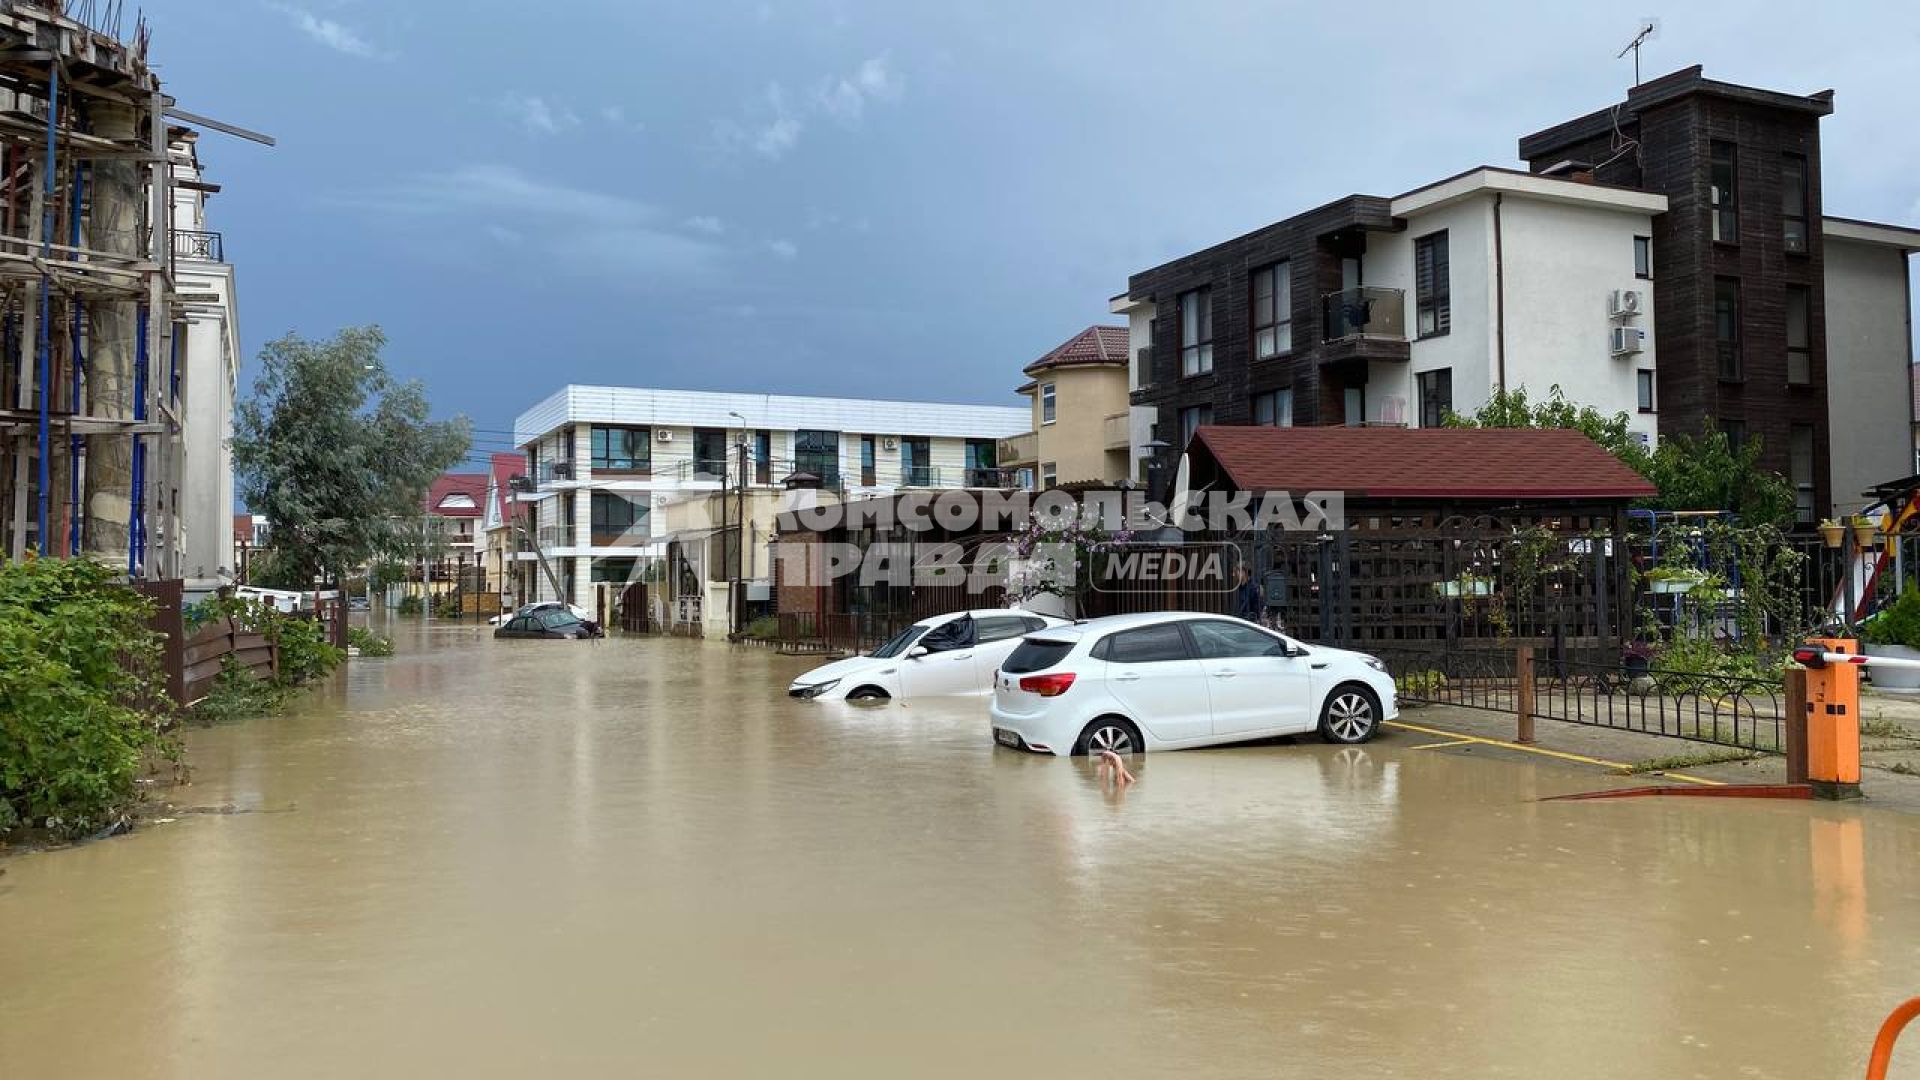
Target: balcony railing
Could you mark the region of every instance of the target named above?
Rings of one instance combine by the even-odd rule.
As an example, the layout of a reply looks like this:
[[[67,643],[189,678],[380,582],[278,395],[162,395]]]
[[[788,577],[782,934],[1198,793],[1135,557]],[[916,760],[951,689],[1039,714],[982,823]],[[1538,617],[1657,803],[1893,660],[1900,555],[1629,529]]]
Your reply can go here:
[[[1127,449],[1131,444],[1130,419],[1129,414],[1125,412],[1106,416],[1104,422],[1104,445],[1106,449]]]
[[[900,486],[918,488],[1012,488],[1020,486],[1018,475],[1020,470],[1002,467],[983,467],[959,468],[948,466],[924,466],[903,469]]]
[[[1353,338],[1379,339],[1397,341],[1407,341],[1403,290],[1379,287],[1359,287],[1326,294],[1324,301],[1324,341],[1338,341]]]
[[[571,525],[549,525],[539,527],[536,531],[536,544],[543,550],[557,548],[570,548],[576,546],[576,528]]]
[[[996,460],[1006,465],[1017,465],[1035,462],[1037,453],[1037,442],[1035,433],[1029,432],[1024,434],[998,439],[996,449]]]
[[[218,232],[174,229],[172,233],[173,256],[177,259],[217,262],[224,262],[223,241],[222,234]]]
[[[577,479],[577,474],[573,462],[569,460],[543,461],[539,463],[535,473],[539,484]]]

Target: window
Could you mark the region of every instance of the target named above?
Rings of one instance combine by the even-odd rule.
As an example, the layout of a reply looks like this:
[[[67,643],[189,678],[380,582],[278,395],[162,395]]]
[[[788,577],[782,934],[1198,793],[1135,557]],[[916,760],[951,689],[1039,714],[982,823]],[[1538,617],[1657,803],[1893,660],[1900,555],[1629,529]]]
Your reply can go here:
[[[1787,381],[1790,385],[1807,385],[1811,383],[1811,356],[1810,333],[1811,293],[1807,286],[1787,286],[1786,293]]]
[[[860,442],[860,454],[861,484],[871,487],[877,483],[877,461],[875,443],[875,437],[871,435],[862,435]]]
[[[1733,451],[1737,453],[1745,446],[1747,439],[1747,432],[1745,420],[1721,420],[1719,426]]]
[[[635,571],[637,560],[630,558],[604,558],[592,560],[590,571],[590,581],[597,582],[628,583],[635,580]]]
[[[1213,424],[1213,410],[1211,405],[1201,405],[1180,409],[1181,435],[1180,448],[1184,448],[1191,440],[1195,432],[1199,427]]]
[[[919,641],[919,645],[931,652],[947,651],[970,647],[975,644],[975,625],[971,615],[964,615],[930,629]]]
[[[649,534],[648,525],[649,510],[646,503],[613,492],[593,491],[590,504],[591,530],[594,544],[612,544],[617,541],[630,542],[635,545],[647,543]]]
[[[1290,387],[1277,390],[1257,395],[1253,398],[1253,424],[1262,426],[1293,427],[1293,391]]]
[[[1212,309],[1210,288],[1204,287],[1179,295],[1182,367],[1183,374],[1189,376],[1210,372],[1212,368]]]
[[[1642,413],[1654,413],[1656,409],[1655,388],[1655,373],[1651,370],[1638,370],[1637,375],[1637,385],[1638,411]]]
[[[1743,366],[1741,350],[1740,282],[1737,278],[1715,278],[1715,333],[1719,379],[1735,382],[1743,378]]]
[[[1812,424],[1795,424],[1791,427],[1789,449],[1789,477],[1795,489],[1795,507],[1796,521],[1803,524],[1812,524],[1816,519],[1814,468],[1814,429]]]
[[[1101,642],[1096,650],[1096,656],[1109,662],[1123,664],[1174,661],[1190,659],[1187,641],[1178,623],[1168,623],[1115,633]]]
[[[1363,426],[1365,422],[1365,395],[1364,386],[1359,387],[1346,387],[1343,391],[1343,422],[1345,426]]]
[[[1187,623],[1195,651],[1199,657],[1207,659],[1224,659],[1286,656],[1286,645],[1279,639],[1248,626],[1220,621],[1204,620]]]
[[[771,433],[763,429],[754,432],[753,453],[755,468],[754,482],[763,485],[771,483]]]
[[[1022,674],[1039,671],[1055,666],[1071,652],[1074,646],[1074,642],[1039,639],[1030,639],[1020,643],[1001,665],[1000,670],[1007,674]]]
[[[1737,180],[1736,153],[1733,143],[1713,141],[1711,145],[1710,189],[1711,238],[1716,242],[1733,244],[1738,242]]]
[[[965,443],[964,465],[967,475],[966,482],[968,487],[996,487],[1001,485],[1002,478],[997,469],[997,454],[995,441],[988,439],[968,439]]]
[[[1042,424],[1050,424],[1055,422],[1056,416],[1056,388],[1054,383],[1045,383],[1040,386],[1041,420]]]
[[[651,429],[643,427],[633,428],[593,426],[590,435],[591,469],[598,470],[645,472],[650,470]]]
[[[1418,393],[1420,413],[1419,425],[1424,428],[1435,428],[1444,426],[1447,415],[1452,412],[1451,383],[1451,368],[1418,373]]]
[[[1417,239],[1415,243],[1415,276],[1417,307],[1417,335],[1422,338],[1447,334],[1450,329],[1450,276],[1447,232],[1443,230]]]
[[[1282,262],[1254,272],[1252,286],[1253,323],[1256,359],[1267,359],[1291,350],[1291,306],[1290,263]]]
[[[824,483],[833,484],[838,482],[838,432],[832,431],[802,429],[795,432],[794,453],[794,464],[796,472],[804,472],[820,478]]]
[[[1029,628],[1025,619],[1012,616],[982,618],[976,621],[975,640],[976,644],[980,644],[1020,637],[1029,632]]]
[[[1781,179],[1781,205],[1784,249],[1791,253],[1805,253],[1808,249],[1808,160],[1799,154],[1788,154],[1783,157]]]
[[[1634,267],[1635,277],[1642,279],[1651,279],[1652,275],[1651,252],[1651,238],[1647,236],[1634,236],[1633,241]]]
[[[706,428],[696,428],[693,433],[693,467],[695,477],[699,479],[718,479],[724,481],[727,468],[726,432],[722,429]]]
[[[1050,489],[1057,486],[1057,471],[1056,464],[1052,462],[1044,462],[1040,466],[1041,483],[1042,489]]]
[[[900,440],[900,446],[903,483],[909,486],[931,486],[933,479],[930,457],[930,440],[926,437],[905,437]]]

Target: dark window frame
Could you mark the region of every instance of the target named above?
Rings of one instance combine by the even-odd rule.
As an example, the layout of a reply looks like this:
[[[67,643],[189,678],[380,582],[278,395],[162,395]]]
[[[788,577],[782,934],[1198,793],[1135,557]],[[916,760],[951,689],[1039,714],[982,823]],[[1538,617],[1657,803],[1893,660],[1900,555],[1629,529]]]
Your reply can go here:
[[[1179,412],[1179,421],[1182,433],[1181,449],[1185,448],[1191,441],[1199,427],[1208,426],[1214,423],[1213,408],[1212,403],[1201,403],[1194,405],[1182,407]],[[1189,414],[1193,415],[1194,421],[1191,425],[1187,424]]]
[[[1046,382],[1039,385],[1039,395],[1041,410],[1041,421],[1043,425],[1055,423],[1057,416],[1057,387],[1055,382]]]
[[[1741,324],[1743,303],[1741,280],[1737,277],[1715,276],[1714,281],[1714,338],[1716,349],[1716,369],[1720,382],[1742,382],[1745,378],[1743,345],[1744,337]],[[1731,289],[1731,317],[1722,314],[1722,304],[1729,298],[1723,295],[1723,289]],[[1731,329],[1731,337],[1721,331]]]
[[[1817,429],[1813,423],[1792,423],[1789,430],[1788,449],[1789,465],[1787,478],[1795,493],[1795,509],[1796,523],[1812,525],[1818,518],[1817,495]],[[1796,452],[1796,444],[1803,435],[1805,439],[1804,480],[1798,475],[1803,460]]]
[[[1452,409],[1452,394],[1451,367],[1433,369],[1416,373],[1417,404],[1419,411],[1419,426],[1423,428],[1445,427],[1445,417]],[[1437,410],[1429,410],[1430,396],[1436,391],[1443,391],[1444,406]]]
[[[1652,280],[1653,274],[1651,248],[1652,238],[1646,235],[1634,235],[1633,240],[1635,278],[1642,280]]]
[[[1292,332],[1291,269],[1289,260],[1281,260],[1256,269],[1250,277],[1249,290],[1249,306],[1251,321],[1251,338],[1255,361],[1284,357],[1293,351]],[[1262,336],[1271,332],[1274,340],[1272,351],[1262,352]]]
[[[1181,292],[1177,300],[1177,311],[1182,377],[1193,377],[1213,373],[1213,305],[1210,284]],[[1190,318],[1188,312],[1188,297],[1192,297],[1196,316]],[[1199,324],[1189,341],[1189,328],[1195,321]]]
[[[1251,399],[1250,414],[1252,424],[1256,426],[1292,427],[1295,402],[1294,387],[1281,387],[1255,394]],[[1264,410],[1267,414],[1265,418],[1261,417]]]
[[[624,536],[635,527],[650,521],[650,505],[619,492],[597,490],[590,492],[590,534],[592,538]],[[626,509],[619,513],[609,512],[619,503]],[[646,493],[638,493],[644,500]]]
[[[1812,288],[1806,285],[1786,285],[1784,291],[1783,316],[1786,335],[1786,355],[1787,385],[1801,387],[1813,385],[1812,338]],[[1805,305],[1800,318],[1802,336],[1800,343],[1795,344],[1793,310],[1797,299]],[[1795,379],[1797,359],[1804,376]]]
[[[1783,154],[1780,178],[1783,251],[1792,255],[1807,255],[1811,248],[1810,214],[1811,174],[1808,158],[1802,154],[1789,152]],[[1799,195],[1796,206],[1789,196],[1789,179],[1797,167]],[[1799,225],[1799,236],[1796,243],[1791,227],[1796,221]]]
[[[1638,412],[1642,414],[1653,414],[1657,412],[1657,378],[1653,369],[1638,369],[1636,373],[1636,388]]]
[[[1416,341],[1450,334],[1450,244],[1447,230],[1443,229],[1414,239],[1416,309]],[[1427,329],[1428,315],[1432,315],[1432,330]]]
[[[653,433],[651,426],[599,425],[590,426],[590,468],[596,471],[651,474],[651,448]],[[620,453],[615,453],[614,438],[620,436]],[[635,453],[634,441],[637,436],[641,453]]]
[[[1708,210],[1710,217],[1709,235],[1714,243],[1737,246],[1739,242],[1739,206],[1738,148],[1734,143],[1722,140],[1711,140],[1709,150],[1709,191]],[[1724,188],[1720,181],[1723,167],[1726,182]]]
[[[817,476],[826,484],[837,484],[839,477],[840,432],[836,430],[818,429],[795,429],[794,434],[793,468],[795,473],[804,472]]]

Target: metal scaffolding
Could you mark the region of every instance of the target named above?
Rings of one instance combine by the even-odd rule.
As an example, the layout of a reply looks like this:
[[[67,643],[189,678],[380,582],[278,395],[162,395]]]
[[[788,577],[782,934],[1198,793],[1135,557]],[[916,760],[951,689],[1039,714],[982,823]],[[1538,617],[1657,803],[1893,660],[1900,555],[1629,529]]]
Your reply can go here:
[[[167,121],[172,103],[145,61],[149,36],[143,21],[128,42],[81,20],[93,7],[0,1],[0,532],[8,555],[86,556],[125,567],[132,578],[179,577],[182,395],[189,391],[173,374],[150,371],[156,357],[175,358],[184,310],[174,282],[171,218],[174,184],[168,146],[187,133]],[[101,25],[117,30],[118,5],[108,4]]]

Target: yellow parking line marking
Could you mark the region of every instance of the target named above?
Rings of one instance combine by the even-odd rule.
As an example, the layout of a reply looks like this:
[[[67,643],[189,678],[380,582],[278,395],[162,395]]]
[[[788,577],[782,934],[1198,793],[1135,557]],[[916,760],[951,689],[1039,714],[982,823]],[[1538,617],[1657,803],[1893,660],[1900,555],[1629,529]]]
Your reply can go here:
[[[1386,721],[1384,725],[1427,735],[1453,740],[1453,746],[1462,743],[1475,743],[1615,770],[1628,769],[1629,764],[1522,744],[1509,741],[1470,735],[1398,721]],[[1675,772],[1665,772],[1660,775],[1676,780],[1707,786],[1724,786],[1724,782]]]
[[[1448,748],[1473,744],[1473,740],[1465,739],[1455,739],[1450,741],[1424,744],[1409,747],[1410,750],[1428,750]]]

